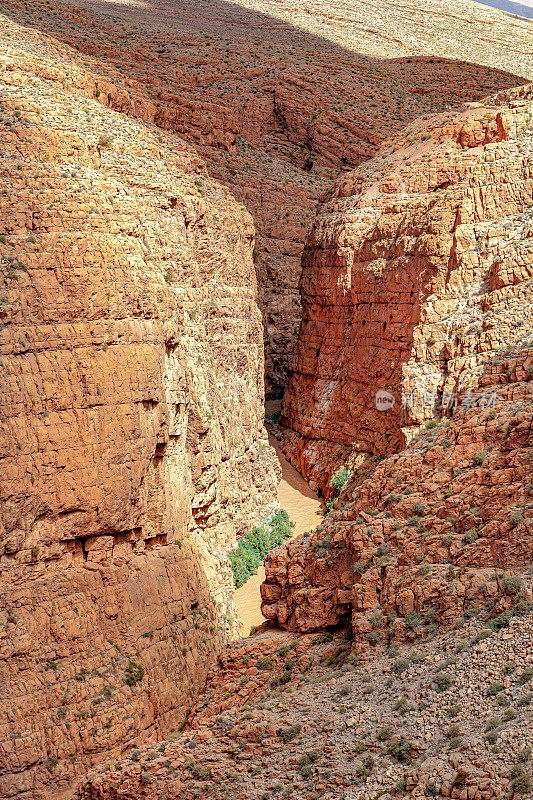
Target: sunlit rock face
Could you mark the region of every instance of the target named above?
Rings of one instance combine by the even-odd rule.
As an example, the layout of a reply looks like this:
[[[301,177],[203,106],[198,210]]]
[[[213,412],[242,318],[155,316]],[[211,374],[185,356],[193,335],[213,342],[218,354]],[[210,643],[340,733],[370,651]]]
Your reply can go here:
[[[182,720],[218,651],[238,630],[227,551],[276,502],[277,464],[263,428],[263,338],[252,256],[254,233],[251,217],[224,188],[208,178],[202,162],[183,142],[103,107],[91,97],[98,77],[73,61],[71,52],[6,23],[1,57],[0,288],[0,503],[0,797],[32,798],[70,796],[72,777],[109,753],[116,753],[153,732],[171,732]],[[121,90],[108,81],[105,94],[119,96]]]
[[[458,393],[475,390],[494,352],[523,340],[531,330],[532,224],[533,106],[530,86],[496,96],[455,113],[425,116],[387,143],[381,154],[339,180],[321,208],[306,244],[301,282],[303,317],[282,412],[285,452],[303,474],[326,492],[332,471],[344,461],[371,454],[382,456],[395,452],[435,413],[450,410]]]

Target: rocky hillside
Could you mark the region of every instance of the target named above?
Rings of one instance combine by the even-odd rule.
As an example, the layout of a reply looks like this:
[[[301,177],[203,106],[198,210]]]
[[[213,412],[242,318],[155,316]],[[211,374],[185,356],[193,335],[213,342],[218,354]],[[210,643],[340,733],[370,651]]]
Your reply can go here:
[[[93,96],[104,91],[109,105],[119,107],[130,99],[123,88],[86,70],[68,48],[0,18],[0,348],[2,368],[0,374],[0,797],[31,799],[70,796],[69,779],[107,754],[154,733],[170,731],[183,719],[215,656],[237,629],[227,551],[239,536],[276,503],[277,463],[263,427],[263,343],[252,256],[254,233],[251,217],[225,189],[208,177],[203,162],[181,140],[102,106]]]
[[[448,410],[459,393],[477,390],[486,365],[499,349],[522,341],[532,328],[533,268],[533,95],[529,85],[468,106],[460,111],[422,117],[388,142],[379,155],[338,180],[322,207],[307,241],[301,282],[303,319],[282,412],[285,451],[300,471],[326,492],[332,471],[346,459],[396,452],[423,423]]]
[[[458,405],[452,416],[432,421],[403,452],[378,462],[365,480],[355,471],[325,522],[311,535],[302,537],[272,552],[265,565],[267,581],[262,585],[263,615],[292,630],[308,631],[350,620],[358,651],[365,651],[385,637],[408,638],[414,630],[419,637],[426,632],[425,623],[450,624],[470,609],[486,609],[495,618],[532,601],[526,578],[533,562],[532,510],[533,404],[533,344],[529,330],[529,343],[499,354],[488,364],[477,393],[458,395]]]
[[[472,798],[479,799],[531,797],[532,740],[532,614],[512,618],[508,626],[498,634],[484,628],[480,618],[461,619],[454,632],[399,648],[394,641],[379,647],[371,662],[359,661],[350,651],[350,643],[343,634],[293,637],[287,634],[265,633],[231,646],[212,675],[184,732],[124,754],[119,761],[110,760],[88,776],[79,793],[80,800],[146,800],[238,797],[248,800],[291,797],[300,800],[348,798],[352,800],[446,798]]]
[[[265,334],[267,392],[274,397],[282,394],[301,316],[298,286],[303,245],[318,202],[340,171],[354,167],[374,155],[384,138],[425,112],[474,99],[521,82],[518,76],[533,75],[530,48],[522,46],[530,31],[495,11],[483,8],[468,26],[445,14],[446,46],[433,40],[435,19],[416,9],[400,9],[390,1],[368,15],[367,4],[361,5],[367,20],[386,22],[387,37],[373,31],[355,30],[351,16],[357,8],[329,4],[239,3],[160,0],[155,4],[121,2],[111,4],[98,0],[49,1],[45,0],[5,0],[1,11],[18,21],[59,38],[86,54],[86,68],[98,74],[94,95],[99,103],[133,114],[195,142],[213,177],[226,184],[253,215],[257,232],[254,255]],[[392,47],[389,35],[391,17],[397,26],[409,26],[409,37]],[[479,41],[496,33],[507,46],[483,48],[490,56],[480,55]],[[109,76],[122,90],[120,98],[104,89]],[[462,3],[470,11],[478,4]],[[426,45],[429,31],[433,46]],[[459,61],[442,58],[443,53]]]

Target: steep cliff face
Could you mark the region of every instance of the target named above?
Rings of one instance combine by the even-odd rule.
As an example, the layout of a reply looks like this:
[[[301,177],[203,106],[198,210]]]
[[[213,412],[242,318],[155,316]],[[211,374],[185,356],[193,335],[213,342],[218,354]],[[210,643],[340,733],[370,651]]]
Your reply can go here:
[[[533,453],[533,354],[530,329],[524,342],[488,362],[476,392],[461,394],[454,415],[426,428],[403,452],[383,460],[364,482],[354,475],[332,512],[312,536],[302,537],[271,553],[265,565],[266,581],[261,587],[263,615],[292,630],[307,631],[351,621],[357,651],[364,652],[380,642],[423,639],[437,624],[450,624],[462,615],[485,613],[494,617],[511,609],[526,610],[532,598],[529,571],[533,562],[531,460]]]
[[[512,73],[523,75],[528,56],[517,59],[525,33],[520,25],[499,23],[508,32],[508,46],[499,53],[498,72],[495,60],[470,64],[470,39],[484,34],[484,24],[462,26],[456,39],[465,50],[454,55],[462,61],[447,61],[422,45],[425,30],[412,32],[411,17],[391,3],[384,4],[388,25],[409,22],[411,40],[399,44],[391,59],[389,38],[381,37],[382,52],[376,51],[375,32],[353,36],[353,22],[326,4],[313,8],[312,18],[320,19],[326,10],[327,22],[306,33],[309,10],[298,4],[199,2],[161,0],[156,4],[120,2],[111,4],[97,0],[51,3],[46,0],[4,0],[3,12],[24,23],[53,34],[85,54],[87,67],[98,74],[92,93],[99,103],[131,113],[194,142],[205,159],[211,175],[228,186],[253,215],[257,233],[254,255],[258,284],[258,301],[264,317],[267,393],[279,397],[283,393],[302,311],[298,289],[303,243],[314,218],[318,201],[339,173],[373,156],[383,139],[424,112],[482,96],[520,81]],[[452,33],[456,24],[453,14],[444,15],[444,24]],[[111,75],[118,90],[106,88]],[[288,8],[294,19],[283,19]],[[426,16],[426,28],[434,28]]]
[[[362,652],[381,641],[422,639],[435,622],[449,624],[463,614],[483,612],[493,616],[528,607],[532,591],[526,580],[533,558],[531,527],[533,239],[533,108],[531,88],[526,86],[455,114],[421,120],[391,142],[381,156],[340,181],[319,216],[308,243],[304,281],[304,319],[282,420],[294,426],[285,441],[293,460],[325,487],[335,461],[343,457],[354,472],[332,513],[313,536],[297,539],[269,556],[262,592],[264,616],[290,629],[306,631],[350,620],[357,648]],[[410,445],[397,455],[389,455],[407,440]]]
[[[327,493],[331,471],[349,457],[353,465],[366,454],[386,455],[397,450],[428,419],[451,406],[457,393],[475,389],[488,361],[498,348],[518,342],[531,327],[532,226],[533,106],[530,86],[499,95],[455,113],[422,117],[389,143],[380,155],[340,179],[322,207],[307,242],[301,283],[303,318],[282,411],[285,451],[301,472]]]
[[[250,216],[223,188],[207,177],[203,164],[181,141],[88,100],[99,78],[76,63],[68,49],[4,21],[1,58],[0,273],[0,461],[0,797],[9,798],[61,797],[73,776],[108,752],[117,752],[155,731],[169,731],[182,720],[215,655],[237,628],[227,552],[237,538],[276,503],[277,463],[263,427],[263,343],[252,256],[254,232]],[[115,99],[126,92],[108,80],[105,91]]]

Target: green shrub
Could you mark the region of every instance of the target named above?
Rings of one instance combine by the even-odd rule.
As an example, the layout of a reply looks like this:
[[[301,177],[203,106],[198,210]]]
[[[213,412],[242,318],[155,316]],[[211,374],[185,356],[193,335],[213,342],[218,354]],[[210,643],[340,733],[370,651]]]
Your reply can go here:
[[[398,741],[391,743],[388,749],[388,753],[397,759],[399,762],[409,764],[411,761],[411,744],[402,737]]]
[[[256,528],[252,532],[248,532],[239,542],[237,548],[229,554],[235,587],[239,588],[249,579],[251,575],[256,573],[258,567],[269,551],[278,546],[291,536],[291,530],[294,524],[290,522],[287,512],[281,508],[270,518],[264,521]]]
[[[278,734],[285,744],[291,741],[300,733],[302,726],[298,724],[295,724],[284,730],[279,730]]]
[[[533,667],[527,667],[520,675],[517,679],[518,685],[524,685],[530,681],[533,677]]]
[[[194,761],[190,761],[185,765],[188,770],[195,779],[200,780],[209,780],[211,777],[211,773],[210,769],[203,766]]]
[[[492,630],[497,631],[503,628],[508,626],[512,615],[510,611],[503,612],[493,619],[488,622],[488,625]]]
[[[533,787],[533,783],[531,777],[527,773],[523,772],[513,780],[512,785],[513,790],[515,793],[522,794],[530,791]]]
[[[489,686],[487,690],[487,695],[490,696],[495,696],[501,692],[504,688],[503,684],[499,682],[494,682],[489,685]]]
[[[395,673],[400,674],[409,668],[410,664],[409,659],[405,658],[398,658],[394,663],[392,668]]]
[[[482,465],[484,461],[486,456],[486,452],[483,450],[479,451],[478,451],[474,454],[473,461],[474,465],[478,466]]]
[[[351,472],[344,465],[335,472],[331,478],[329,483],[330,487],[336,490],[340,495],[345,485],[351,476]]]
[[[144,668],[138,664],[134,661],[130,659],[126,668],[124,682],[130,686],[134,686],[143,679],[144,675]]]
[[[436,690],[438,693],[445,691],[450,688],[453,683],[453,678],[449,674],[445,673],[438,673],[433,679],[433,683]]]
[[[421,617],[416,611],[412,611],[405,615],[404,621],[407,628],[412,629],[418,627],[421,623]]]
[[[515,576],[508,576],[503,579],[503,585],[506,590],[507,591],[513,594],[518,594],[523,587],[523,583],[522,579],[518,576],[514,575]]]
[[[423,503],[419,502],[415,502],[412,507],[412,513],[415,515],[420,516],[424,515],[425,511],[425,507]]]

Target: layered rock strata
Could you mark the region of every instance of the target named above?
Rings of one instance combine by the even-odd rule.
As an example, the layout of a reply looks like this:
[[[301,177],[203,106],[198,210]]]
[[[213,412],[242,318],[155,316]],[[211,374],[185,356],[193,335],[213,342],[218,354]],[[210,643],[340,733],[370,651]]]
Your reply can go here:
[[[68,49],[2,20],[0,155],[0,505],[0,797],[7,798],[71,797],[71,778],[107,753],[120,751],[151,733],[169,731],[182,721],[220,648],[238,630],[227,551],[243,533],[276,504],[277,463],[263,427],[263,342],[252,255],[254,232],[251,217],[226,190],[208,177],[202,161],[180,140],[104,107],[92,98],[96,86],[116,103],[129,96],[123,89],[76,64]]]
[[[483,35],[485,23],[477,18],[476,25],[461,26],[459,36],[453,37],[465,50],[453,56],[460,61],[442,59],[424,45],[424,29],[390,57],[389,42],[383,37],[381,55],[360,35],[351,38],[352,23],[340,14],[328,14],[328,26],[308,33],[299,13],[292,22],[283,18],[285,8],[268,3],[260,4],[211,2],[207,4],[161,0],[155,5],[101,2],[96,0],[51,3],[46,0],[5,0],[2,11],[17,20],[58,37],[80,50],[87,67],[98,75],[90,91],[99,103],[140,116],[195,143],[209,166],[210,175],[225,183],[253,215],[257,232],[254,255],[265,334],[267,392],[273,397],[282,395],[302,313],[298,289],[302,248],[319,200],[339,173],[371,157],[385,137],[426,111],[470,100],[518,83],[530,56],[517,60],[513,45],[498,49],[499,62],[488,60],[470,63],[470,38]],[[384,14],[404,23],[412,18],[390,4]],[[523,31],[508,21],[508,40],[520,42]],[[454,30],[454,16],[447,16],[445,25]],[[110,75],[120,92],[108,88]],[[313,8],[319,20],[324,9]],[[500,19],[499,12],[487,12]]]
[[[439,624],[449,625],[463,614],[487,613],[501,622],[511,609],[527,609],[532,599],[526,578],[533,562],[531,459],[533,455],[533,351],[530,342],[488,362],[476,395],[463,395],[452,417],[430,425],[401,453],[382,460],[361,484],[354,474],[325,523],[312,534],[295,540],[271,553],[265,562],[266,580],[261,589],[263,614],[283,627],[303,632],[350,621],[357,651],[364,653],[383,640],[412,641],[426,636]]]
[[[499,348],[521,341],[533,327],[531,298],[533,198],[533,107],[531,87],[527,86],[492,97],[455,113],[423,116],[390,141],[379,155],[340,179],[324,202],[306,243],[301,284],[303,318],[282,411],[284,449],[298,469],[327,494],[330,474],[346,459],[354,461],[370,453],[383,456],[398,450],[434,413],[447,413],[459,393],[476,389],[487,362]]]

